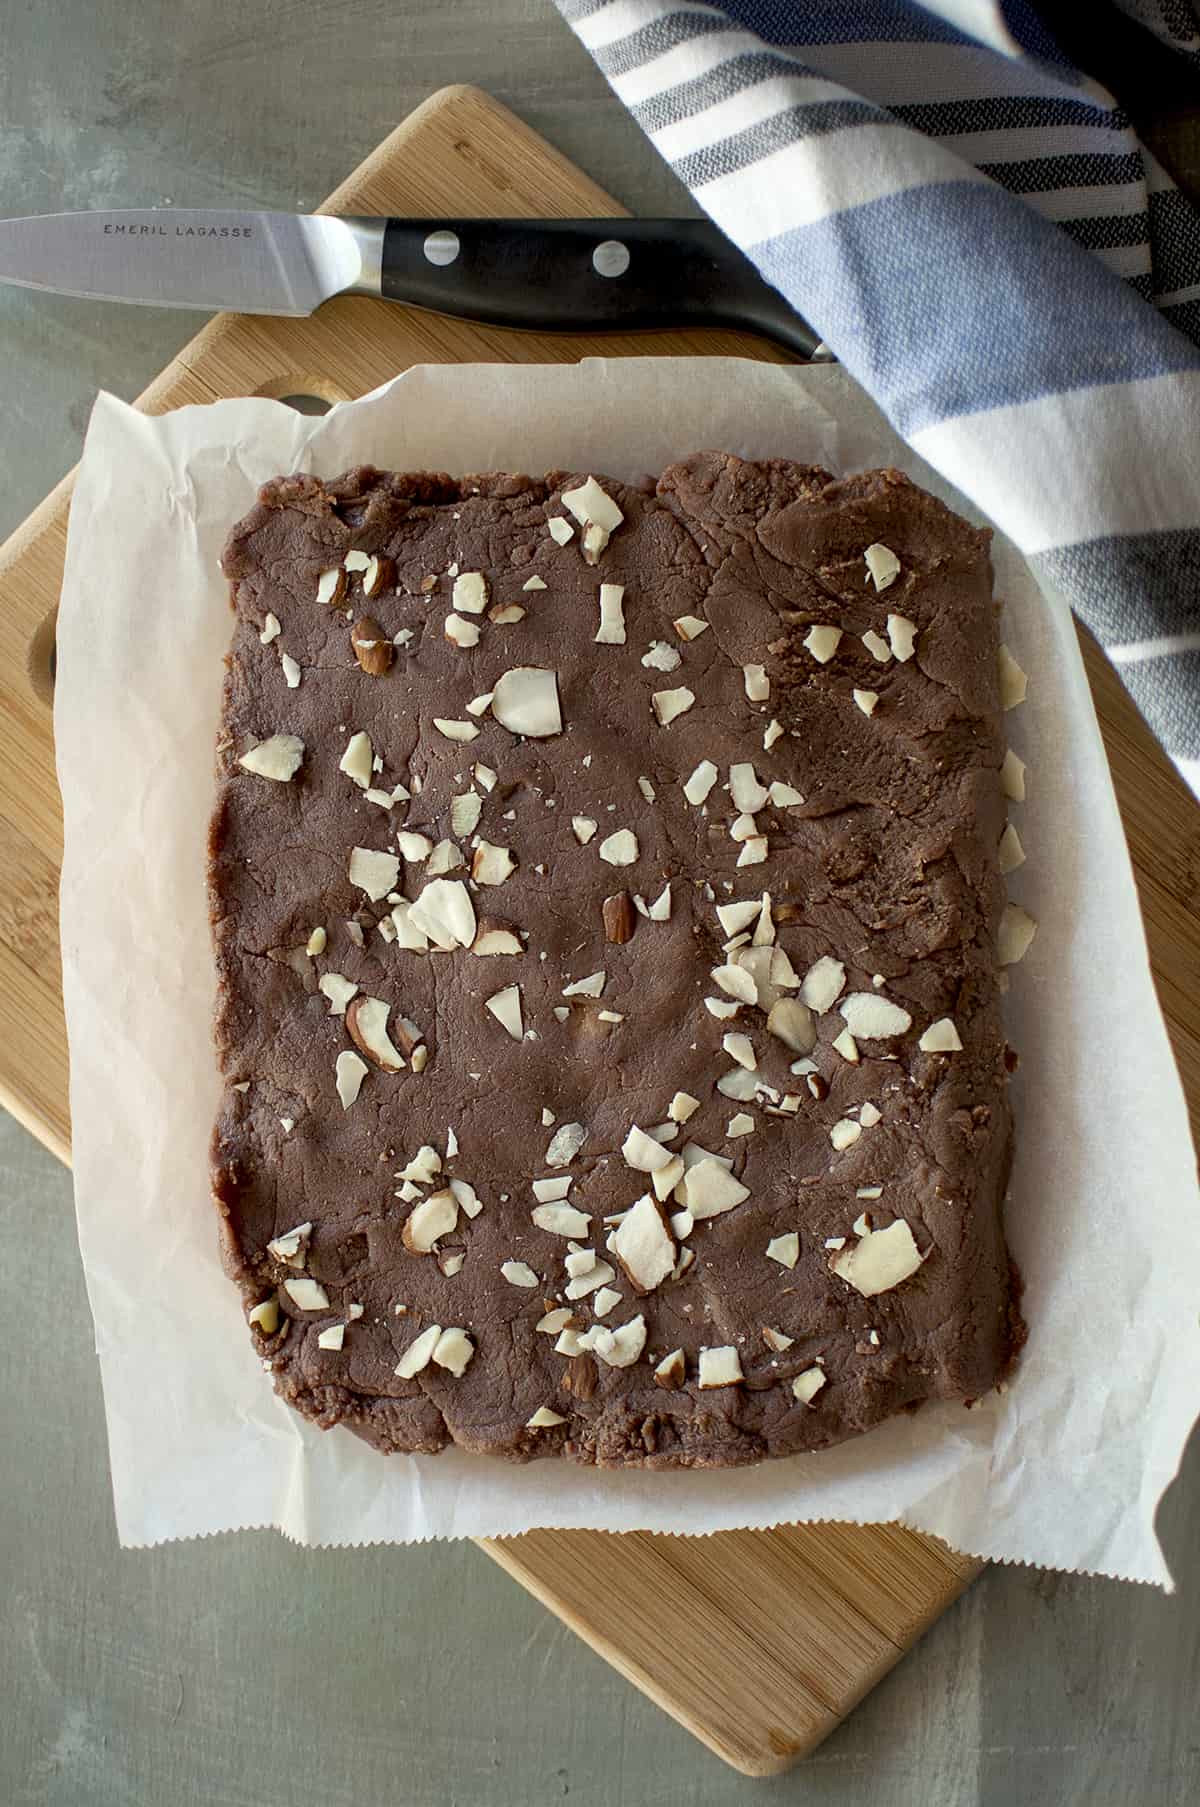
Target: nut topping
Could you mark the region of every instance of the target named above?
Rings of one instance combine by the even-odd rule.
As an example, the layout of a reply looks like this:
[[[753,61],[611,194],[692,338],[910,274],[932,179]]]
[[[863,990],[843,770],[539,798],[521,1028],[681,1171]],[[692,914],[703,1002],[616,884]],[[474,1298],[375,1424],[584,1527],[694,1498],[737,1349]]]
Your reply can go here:
[[[637,925],[637,915],[628,892],[622,891],[605,899],[602,906],[602,916],[605,940],[611,944],[624,945],[632,939]]]
[[[364,616],[355,623],[351,631],[351,646],[360,668],[368,675],[376,677],[385,675],[391,667],[394,657],[394,646],[378,622],[372,617]]]

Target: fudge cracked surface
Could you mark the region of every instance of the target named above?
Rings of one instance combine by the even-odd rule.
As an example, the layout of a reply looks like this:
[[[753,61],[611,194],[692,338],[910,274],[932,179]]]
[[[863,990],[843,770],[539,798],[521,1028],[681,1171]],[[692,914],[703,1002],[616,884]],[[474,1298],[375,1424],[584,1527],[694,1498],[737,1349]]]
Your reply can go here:
[[[279,1394],[323,1427],[343,1423],[384,1451],[437,1451],[448,1443],[517,1460],[553,1455],[599,1465],[720,1466],[824,1447],[930,1398],[977,1399],[1005,1374],[1024,1336],[1000,1218],[1012,1142],[997,977],[1004,754],[988,538],[892,469],[837,480],[818,468],[701,452],[637,487],[582,473],[464,478],[358,469],[329,482],[302,475],[270,482],[224,551],[236,621],[225,691],[209,874],[219,987],[216,1034],[225,1087],[212,1149],[223,1256]]]

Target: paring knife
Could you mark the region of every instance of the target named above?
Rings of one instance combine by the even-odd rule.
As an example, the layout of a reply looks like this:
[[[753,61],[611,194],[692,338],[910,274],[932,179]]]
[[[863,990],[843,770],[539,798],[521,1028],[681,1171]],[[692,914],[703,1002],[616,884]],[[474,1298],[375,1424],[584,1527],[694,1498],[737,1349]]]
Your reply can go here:
[[[334,295],[367,295],[504,327],[570,332],[715,325],[753,330],[808,358],[828,355],[809,326],[714,224],[704,219],[421,220],[171,208],[80,212],[0,220],[0,281],[88,298],[158,306],[306,317]]]

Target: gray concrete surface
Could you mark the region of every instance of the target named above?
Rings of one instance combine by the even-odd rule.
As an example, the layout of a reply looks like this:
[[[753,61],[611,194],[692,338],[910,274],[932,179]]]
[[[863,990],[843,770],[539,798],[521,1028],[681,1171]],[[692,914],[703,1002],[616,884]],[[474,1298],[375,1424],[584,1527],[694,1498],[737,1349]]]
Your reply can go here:
[[[994,1568],[809,1763],[775,1784],[742,1782],[707,1755],[469,1545],[344,1553],[298,1551],[263,1533],[131,1554],[117,1549],[109,1499],[102,1409],[66,1174],[10,1121],[0,1119],[0,1453],[0,1807],[148,1807],[203,1801],[207,1807],[378,1807],[535,1807],[569,1798],[581,1807],[725,1807],[753,1800],[894,1807],[1181,1807],[1200,1798],[1200,1439],[1161,1511],[1162,1534],[1181,1587],[1174,1598],[1094,1580]],[[638,211],[682,209],[678,191],[544,0],[325,0],[198,0],[0,0],[0,214],[122,202],[313,204],[429,90],[463,78],[489,86]],[[9,531],[74,458],[96,387],[134,396],[192,330],[190,318],[0,292],[0,534]]]

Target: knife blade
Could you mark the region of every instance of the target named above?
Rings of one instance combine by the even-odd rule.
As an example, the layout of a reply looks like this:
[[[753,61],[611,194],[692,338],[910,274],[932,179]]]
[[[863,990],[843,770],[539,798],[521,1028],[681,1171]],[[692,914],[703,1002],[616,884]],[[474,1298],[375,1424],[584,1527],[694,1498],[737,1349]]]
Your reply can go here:
[[[123,303],[300,317],[338,295],[368,295],[500,326],[556,332],[718,325],[755,330],[809,359],[823,354],[815,333],[718,228],[706,219],[452,220],[351,217],[172,208],[76,212],[0,220],[0,281],[39,290]]]

